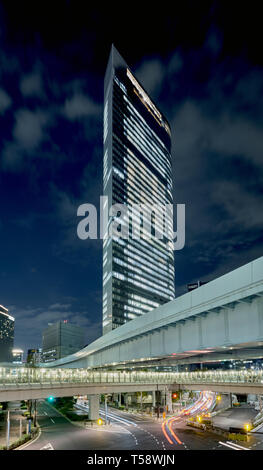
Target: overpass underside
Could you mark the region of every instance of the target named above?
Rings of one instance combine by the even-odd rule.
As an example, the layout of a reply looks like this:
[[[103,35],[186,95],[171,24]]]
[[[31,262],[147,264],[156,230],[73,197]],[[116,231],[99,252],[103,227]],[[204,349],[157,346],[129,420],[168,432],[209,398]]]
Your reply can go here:
[[[117,384],[108,383],[96,384],[98,383],[90,384],[51,384],[37,384],[33,386],[31,384],[11,385],[3,387],[0,386],[0,402],[13,401],[17,401],[33,399],[44,399],[50,396],[59,397],[90,395],[95,395],[117,393],[150,392],[157,391],[164,391],[170,389],[170,386],[163,384],[125,384],[121,383]],[[171,390],[179,390],[179,386],[175,385]]]
[[[149,392],[157,391],[172,392],[181,390],[208,391],[220,393],[252,394],[259,395],[263,395],[263,384],[241,383],[186,383],[182,384],[178,383],[164,384],[125,384],[121,383],[117,384],[108,383],[96,384],[54,384],[53,383],[41,385],[23,384],[16,386],[12,385],[3,387],[0,387],[0,402],[19,401],[33,399],[43,399],[47,398],[51,395],[55,397],[77,396],[88,395],[94,395],[118,393]]]

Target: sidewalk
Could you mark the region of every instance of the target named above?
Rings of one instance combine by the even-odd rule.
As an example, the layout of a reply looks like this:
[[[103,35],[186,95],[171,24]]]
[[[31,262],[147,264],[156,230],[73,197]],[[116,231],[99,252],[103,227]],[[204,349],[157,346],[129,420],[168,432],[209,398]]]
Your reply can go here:
[[[27,419],[21,415],[24,410],[20,410],[20,402],[10,402],[8,408],[10,412],[10,431],[9,446],[14,442],[20,438],[20,420],[22,420],[22,436],[24,431],[26,431],[27,425]],[[6,445],[7,421],[7,410],[5,410],[4,415],[4,420],[0,422],[0,447]]]

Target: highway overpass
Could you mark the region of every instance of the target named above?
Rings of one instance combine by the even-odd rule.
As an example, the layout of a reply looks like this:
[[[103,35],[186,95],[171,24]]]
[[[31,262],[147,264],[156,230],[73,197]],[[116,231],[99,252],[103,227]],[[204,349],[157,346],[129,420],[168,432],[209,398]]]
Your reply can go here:
[[[187,363],[197,363],[236,359],[263,358],[263,256],[239,268],[165,304],[122,326],[101,337],[80,351],[72,355],[47,364],[42,364],[43,367],[78,368],[122,368],[158,365],[173,365]]]

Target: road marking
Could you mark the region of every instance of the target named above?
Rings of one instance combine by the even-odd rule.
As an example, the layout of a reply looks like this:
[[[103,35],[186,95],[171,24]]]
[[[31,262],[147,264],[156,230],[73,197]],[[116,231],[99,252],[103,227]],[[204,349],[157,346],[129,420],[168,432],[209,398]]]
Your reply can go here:
[[[48,444],[41,448],[40,450],[54,450],[54,449],[51,443],[48,443]]]
[[[232,442],[227,441],[228,444],[232,444],[232,445],[244,450],[251,450],[248,448],[244,447]]]
[[[126,424],[128,426],[132,425],[136,427],[138,426],[137,424],[131,421],[124,419],[125,418],[115,417],[117,416],[109,413],[107,413],[107,418],[113,419],[114,420],[119,421]],[[105,415],[105,412],[101,411],[100,414]]]
[[[88,426],[84,428],[87,430],[99,432],[103,432],[119,434],[126,434],[130,433],[128,430],[118,425],[115,426],[117,426],[121,429],[111,429],[111,430],[100,428],[95,428]]]
[[[51,418],[50,418],[53,423],[55,424],[55,421]]]
[[[223,445],[230,448],[234,450],[238,450],[236,451],[242,450],[238,448],[233,446],[234,445],[232,445],[219,441],[219,444]]]

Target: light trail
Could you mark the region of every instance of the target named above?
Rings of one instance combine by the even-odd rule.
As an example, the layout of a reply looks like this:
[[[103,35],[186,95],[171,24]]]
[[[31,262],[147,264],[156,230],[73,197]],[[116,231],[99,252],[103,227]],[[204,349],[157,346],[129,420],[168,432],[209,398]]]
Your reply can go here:
[[[183,444],[179,438],[175,433],[172,427],[175,422],[176,421],[181,419],[185,416],[194,416],[200,413],[208,412],[213,406],[215,401],[215,394],[212,392],[203,391],[205,392],[201,392],[199,397],[195,403],[184,409],[180,412],[178,416],[174,416],[166,419],[162,424],[162,429],[163,433],[170,444]]]
[[[170,438],[167,433],[165,428],[166,426],[166,421],[162,423],[162,429],[163,433],[170,444],[173,444],[174,443]]]

